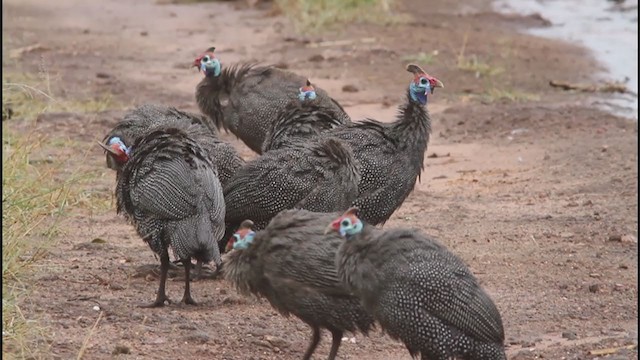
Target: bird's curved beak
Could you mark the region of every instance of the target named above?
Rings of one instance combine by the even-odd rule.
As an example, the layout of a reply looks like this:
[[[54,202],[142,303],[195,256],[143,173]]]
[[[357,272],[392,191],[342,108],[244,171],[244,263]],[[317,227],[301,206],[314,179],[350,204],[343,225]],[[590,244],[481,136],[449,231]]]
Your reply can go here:
[[[200,69],[200,65],[202,57],[199,57],[195,59],[192,64],[192,67],[198,67],[196,68]]]
[[[111,154],[115,156],[119,155],[118,154],[116,151],[106,145],[101,142],[97,141],[97,144],[106,151]]]
[[[335,220],[331,223],[325,228],[324,235],[326,235],[332,232],[340,230],[339,229],[340,223],[340,219],[336,219],[338,220]]]
[[[444,84],[439,80],[434,78],[435,82],[435,87],[437,87],[444,88]]]
[[[233,248],[233,246],[235,242],[235,238],[233,235],[228,241],[225,247],[225,251],[226,253],[230,252]]]

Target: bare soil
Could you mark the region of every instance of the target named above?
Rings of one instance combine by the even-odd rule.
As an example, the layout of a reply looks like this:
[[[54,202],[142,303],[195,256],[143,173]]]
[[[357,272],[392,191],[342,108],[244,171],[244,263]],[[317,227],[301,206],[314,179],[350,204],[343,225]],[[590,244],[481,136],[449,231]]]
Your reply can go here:
[[[637,349],[613,349],[610,356],[590,354],[592,350],[637,344],[638,294],[637,281],[638,139],[637,124],[602,112],[589,106],[590,98],[548,87],[549,80],[588,82],[600,68],[583,50],[569,44],[518,34],[521,26],[546,26],[541,17],[507,17],[495,13],[482,0],[472,5],[463,0],[403,1],[399,10],[413,14],[412,21],[386,25],[353,25],[320,35],[297,35],[287,20],[270,12],[268,3],[250,10],[238,2],[209,2],[184,5],[122,0],[84,1],[3,0],[3,51],[41,44],[3,64],[5,74],[48,72],[53,94],[64,100],[111,94],[119,105],[100,113],[49,113],[39,116],[36,131],[71,142],[75,148],[39,156],[66,156],[71,169],[99,173],[86,192],[112,193],[116,175],[105,167],[103,152],[93,144],[119,120],[126,108],[151,101],[197,112],[193,91],[202,76],[188,65],[199,52],[214,44],[223,63],[252,60],[282,65],[309,77],[339,100],[353,117],[392,120],[410,76],[403,70],[409,56],[438,51],[423,67],[446,85],[430,98],[433,132],[421,180],[413,193],[385,226],[417,227],[443,242],[467,262],[495,301],[503,316],[510,359],[637,359]],[[224,280],[203,279],[192,286],[199,307],[172,305],[159,309],[141,309],[136,306],[151,301],[157,288],[156,259],[127,223],[115,214],[114,204],[100,212],[76,209],[65,224],[64,234],[33,280],[32,295],[22,310],[51,331],[50,358],[74,359],[88,337],[85,359],[133,358],[138,359],[300,359],[311,333],[299,319],[281,317],[266,301],[239,296]],[[339,359],[411,359],[404,347],[377,331],[367,337],[349,334],[339,352]],[[183,287],[181,270],[174,270],[168,285],[168,296],[178,301]],[[465,60],[475,55],[481,64],[468,71],[458,65],[458,57],[464,45]],[[326,333],[314,358],[325,358],[329,351],[330,337]],[[231,135],[223,135],[248,158],[256,156]],[[15,117],[7,125],[19,130],[27,125]],[[345,85],[358,88],[356,92],[342,90]],[[91,243],[98,237],[107,243]]]

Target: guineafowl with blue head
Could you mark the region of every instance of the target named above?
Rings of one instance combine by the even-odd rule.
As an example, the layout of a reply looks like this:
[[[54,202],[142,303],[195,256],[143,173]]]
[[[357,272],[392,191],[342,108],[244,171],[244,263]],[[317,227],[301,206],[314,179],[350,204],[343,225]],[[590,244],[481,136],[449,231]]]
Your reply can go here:
[[[415,230],[407,229],[395,229],[383,230],[367,224],[358,218],[358,208],[350,208],[341,216],[330,222],[325,233],[338,233],[345,239],[337,252],[336,263],[338,275],[345,287],[360,299],[365,309],[369,311],[390,336],[403,342],[413,357],[419,356],[424,360],[506,360],[504,345],[505,336],[501,316],[496,306],[461,259],[449,251],[441,244]]]
[[[344,112],[334,106],[330,106],[325,102],[319,101],[314,87],[308,79],[304,86],[299,89],[298,98],[293,100],[279,113],[277,118],[273,125],[267,132],[263,143],[262,152],[280,148],[292,142],[299,141],[304,141],[317,135],[325,131],[351,123],[351,121],[343,116]]]
[[[417,65],[409,64],[405,69],[414,75],[407,89],[405,102],[399,106],[396,121],[389,123],[385,123],[369,119],[323,132],[320,136],[329,136],[337,138],[350,147],[361,166],[361,180],[359,184],[359,193],[352,205],[359,207],[362,218],[370,224],[384,224],[401,205],[413,190],[423,168],[424,154],[427,148],[431,130],[431,120],[426,107],[428,98],[437,87],[444,87],[441,81],[428,74]]]
[[[155,301],[143,307],[159,307],[170,301],[166,294],[165,287],[169,265],[169,247],[173,250],[175,258],[183,263],[185,272],[185,288],[182,302],[195,305],[190,290],[190,278],[191,260],[195,259],[200,264],[214,261],[219,268],[221,259],[217,242],[224,234],[225,211],[222,187],[218,178],[217,169],[206,150],[183,129],[172,127],[160,127],[139,138],[129,147],[120,141],[110,141],[109,146],[101,144],[111,157],[118,160],[122,165],[117,172],[116,196],[117,200],[117,212],[124,215],[134,226],[138,234],[160,258],[161,268],[159,287]]]
[[[277,120],[280,113],[291,101],[297,99],[299,87],[305,82],[305,78],[292,72],[271,66],[265,66],[248,63],[242,63],[224,67],[215,53],[215,47],[211,47],[194,60],[193,66],[198,68],[204,75],[196,90],[196,101],[202,113],[208,116],[219,129],[223,128],[234,134],[256,153],[261,154],[266,134]],[[332,110],[343,123],[350,121],[348,116],[340,104],[332,98],[322,88],[315,87],[314,92],[316,97],[314,101]]]
[[[242,293],[266,298],[275,309],[285,316],[292,314],[300,319],[312,328],[312,337],[303,359],[310,359],[320,341],[321,329],[328,329],[332,335],[332,345],[327,359],[332,360],[336,358],[344,332],[353,332],[360,331],[366,335],[374,323],[373,317],[361,306],[359,299],[348,292],[338,278],[335,260],[336,254],[342,242],[341,237],[336,233],[322,235],[327,223],[336,217],[339,213],[317,213],[304,210],[285,210],[272,219],[265,229],[256,233],[252,229],[252,221],[244,221],[227,245],[227,250],[231,251],[225,255],[223,272],[226,279]],[[330,294],[316,290],[316,287],[331,288]]]

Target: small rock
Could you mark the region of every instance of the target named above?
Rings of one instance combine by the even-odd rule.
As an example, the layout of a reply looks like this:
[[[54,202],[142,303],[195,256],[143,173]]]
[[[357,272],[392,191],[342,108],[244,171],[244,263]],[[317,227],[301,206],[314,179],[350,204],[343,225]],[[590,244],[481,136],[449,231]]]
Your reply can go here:
[[[281,338],[273,336],[267,335],[264,338],[265,340],[275,347],[281,348],[287,348],[290,346],[289,342]]]
[[[109,286],[110,290],[119,291],[124,289],[124,286],[117,284],[111,283]]]
[[[195,330],[197,329],[196,325],[188,323],[186,324],[181,324],[177,327],[180,329],[185,330]]]
[[[96,73],[96,77],[102,79],[107,79],[112,77],[111,75],[106,73],[101,72],[97,72],[99,73]]]
[[[182,340],[189,343],[193,343],[202,344],[206,343],[210,340],[210,336],[206,333],[201,331],[194,331],[185,336],[182,337]]]
[[[345,92],[354,93],[359,91],[359,90],[356,86],[351,84],[347,84],[342,87],[342,91]]]
[[[608,239],[608,241],[615,242],[621,242],[622,240],[622,236],[617,234],[615,235],[610,235]]]
[[[584,201],[582,205],[585,206],[589,206],[593,205],[593,202],[591,200],[588,200]]]
[[[95,311],[100,311],[100,307],[98,305],[94,305],[92,309]]]
[[[124,345],[116,345],[115,349],[112,351],[112,355],[126,354],[130,354],[130,349],[128,346]]]
[[[616,283],[614,286],[614,291],[623,291],[625,288],[624,284]]]
[[[600,291],[600,285],[598,284],[593,284],[589,286],[589,291],[592,293],[596,293]]]
[[[562,338],[564,338],[570,340],[575,340],[579,337],[577,337],[577,333],[574,331],[566,331],[562,333]]]
[[[563,238],[572,238],[576,235],[574,233],[570,232],[562,232],[561,234],[560,232],[560,237]]]
[[[608,146],[607,145],[603,145],[601,149],[601,152],[606,152],[608,150]]]
[[[525,340],[521,342],[521,347],[524,348],[530,348],[535,347],[535,342],[530,340]]]
[[[628,269],[629,267],[625,264],[620,264],[619,267],[621,269]]]
[[[545,154],[543,158],[543,160],[550,160],[550,158],[551,158],[549,154]]]
[[[590,273],[589,276],[593,278],[600,278],[601,276],[601,274],[595,273]]]
[[[324,56],[321,54],[315,54],[308,58],[308,61],[313,62],[319,62],[325,60]]]
[[[148,32],[147,31],[143,31],[139,33],[141,34],[139,35],[144,36],[148,36]]]
[[[89,34],[90,32],[90,30],[88,29],[84,29],[82,33],[85,34]]]

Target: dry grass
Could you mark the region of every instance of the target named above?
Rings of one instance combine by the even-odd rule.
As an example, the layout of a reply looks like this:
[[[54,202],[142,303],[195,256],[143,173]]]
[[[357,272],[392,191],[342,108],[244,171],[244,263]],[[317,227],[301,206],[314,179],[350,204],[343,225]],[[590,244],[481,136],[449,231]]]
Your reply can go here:
[[[390,23],[400,21],[401,17],[392,14],[392,10],[393,0],[274,0],[281,12],[292,19],[298,31],[307,32],[317,32],[329,28],[333,28],[340,24],[356,22]]]
[[[485,77],[493,77],[505,71],[501,67],[495,66],[482,60],[476,55],[465,56],[465,53],[468,40],[469,32],[466,32],[457,58],[457,68],[464,71],[473,73],[476,78]]]
[[[59,155],[72,149],[83,148],[67,139],[56,139],[38,131],[32,121],[38,114],[49,111],[97,112],[114,106],[110,98],[86,99],[59,101],[51,95],[46,79],[30,77],[23,74],[14,74],[6,77],[3,73],[3,113],[10,107],[13,113],[12,119],[3,122],[3,149],[2,154],[3,176],[2,276],[3,282],[3,339],[3,355],[12,358],[47,358],[47,337],[48,329],[36,319],[23,311],[23,306],[28,300],[33,280],[38,271],[36,265],[56,243],[59,236],[64,233],[61,226],[71,214],[70,207],[75,210],[106,210],[111,206],[109,195],[89,190],[91,183],[99,174],[100,170],[88,171],[80,167],[90,152],[72,157]],[[13,123],[20,120],[28,123],[15,127]]]
[[[421,64],[428,66],[433,64],[436,62],[439,52],[438,50],[434,50],[428,53],[422,52],[417,54],[405,56],[402,59],[403,61]]]
[[[500,101],[519,102],[537,101],[540,100],[540,96],[533,94],[519,91],[515,90],[491,88],[485,93],[480,97],[481,101],[489,103]]]

